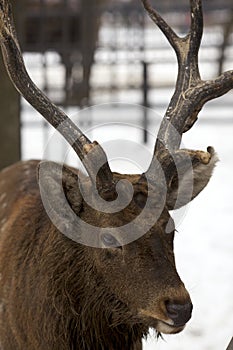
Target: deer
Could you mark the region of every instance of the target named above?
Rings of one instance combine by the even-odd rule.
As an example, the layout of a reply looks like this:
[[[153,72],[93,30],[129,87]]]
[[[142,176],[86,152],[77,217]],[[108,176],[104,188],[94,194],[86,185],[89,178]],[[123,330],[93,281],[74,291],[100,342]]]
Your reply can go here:
[[[55,106],[32,81],[26,70],[17,38],[9,0],[0,0],[0,44],[6,69],[16,89],[54,128],[60,132],[82,161],[87,173],[66,165],[44,160],[22,161],[0,171],[0,348],[6,350],[43,350],[47,349],[112,350],[120,349],[135,350],[142,349],[142,340],[152,327],[156,335],[181,333],[191,318],[193,306],[190,295],[177,272],[174,253],[175,223],[170,212],[182,207],[195,198],[208,184],[218,159],[215,149],[209,146],[206,151],[185,149],[180,148],[182,135],[193,127],[204,104],[209,101],[223,95],[233,88],[233,71],[226,71],[213,80],[204,80],[200,77],[198,56],[203,30],[202,0],[190,0],[190,31],[181,38],[168,24],[147,0],[141,0],[144,9],[166,37],[177,55],[178,73],[175,90],[161,123],[150,164],[147,170],[141,174],[128,175],[112,172],[105,151],[99,143],[90,141],[62,110]]]

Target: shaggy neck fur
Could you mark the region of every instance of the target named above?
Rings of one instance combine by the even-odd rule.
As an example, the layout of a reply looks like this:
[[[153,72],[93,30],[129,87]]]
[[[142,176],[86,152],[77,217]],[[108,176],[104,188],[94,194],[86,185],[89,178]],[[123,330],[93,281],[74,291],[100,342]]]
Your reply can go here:
[[[46,298],[41,306],[42,310],[49,310],[46,314],[41,314],[41,324],[46,325],[49,332],[46,336],[46,345],[53,341],[53,348],[66,349],[73,349],[85,350],[89,349],[104,350],[130,349],[148,333],[148,326],[140,323],[138,319],[130,313],[129,309],[113,295],[109,292],[107,286],[103,286],[102,278],[98,275],[90,261],[86,257],[85,247],[79,246],[75,243],[71,242],[64,243],[64,237],[60,237],[60,241],[52,251],[48,252],[49,259],[46,264],[43,257],[43,264],[47,267],[47,271],[53,271],[53,276],[47,276],[45,288],[46,290]],[[57,266],[52,268],[48,265],[52,261],[59,262]],[[66,246],[66,250],[62,255],[62,247]],[[69,244],[69,249],[74,251],[67,251],[67,244]],[[43,285],[45,282],[45,276],[43,273],[43,281]],[[58,344],[54,344],[55,338]],[[52,259],[50,255],[55,255]]]

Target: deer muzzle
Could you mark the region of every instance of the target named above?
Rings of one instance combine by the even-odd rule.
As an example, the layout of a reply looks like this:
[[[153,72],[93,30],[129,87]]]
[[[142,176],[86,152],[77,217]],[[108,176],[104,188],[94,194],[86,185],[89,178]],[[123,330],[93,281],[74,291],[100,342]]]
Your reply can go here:
[[[172,290],[166,295],[158,299],[151,303],[144,309],[140,310],[140,314],[143,318],[147,318],[152,327],[156,329],[159,332],[166,334],[172,334],[177,333],[183,330],[189,320],[191,319],[193,307],[190,297],[187,291],[184,286],[176,290]]]

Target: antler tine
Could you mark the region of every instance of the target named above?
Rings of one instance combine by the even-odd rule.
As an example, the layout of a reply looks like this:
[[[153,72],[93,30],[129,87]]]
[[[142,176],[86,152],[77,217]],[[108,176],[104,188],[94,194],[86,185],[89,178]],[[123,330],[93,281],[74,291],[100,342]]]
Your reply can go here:
[[[191,23],[190,30],[190,50],[194,55],[196,57],[198,56],[198,52],[200,47],[203,33],[203,17],[202,4],[202,0],[190,0]]]
[[[181,40],[173,30],[167,23],[160,15],[150,4],[148,0],[142,0],[144,7],[148,13],[153,22],[157,25],[164,34],[168,40],[171,45],[174,49],[179,56],[180,49],[180,45],[179,44],[180,40]]]
[[[154,151],[154,156],[162,160],[164,152],[174,152],[179,149],[183,133],[189,130],[197,120],[198,114],[206,102],[217,97],[221,96],[233,88],[233,71],[229,71],[224,73],[217,78],[210,81],[205,81],[201,79],[198,64],[198,57],[203,31],[203,21],[202,0],[190,0],[191,25],[189,33],[183,38],[177,36],[174,32],[154,9],[149,4],[148,0],[142,0],[144,6],[152,19],[159,27],[163,32],[174,49],[177,55],[178,63],[178,74],[175,91],[161,124],[158,134]],[[151,163],[147,173],[153,168]]]
[[[142,0],[143,4],[152,20],[156,23],[165,35],[176,53],[179,67],[175,92],[172,98],[162,122],[158,135],[154,153],[158,155],[161,150],[166,149],[170,150],[179,148],[183,132],[188,122],[192,126],[194,121],[190,121],[190,117],[186,110],[182,108],[186,100],[185,94],[189,89],[200,81],[200,77],[198,65],[198,56],[203,30],[203,23],[202,4],[201,0],[190,0],[191,24],[189,33],[183,38],[179,37],[173,30],[150,5],[148,0]]]
[[[202,0],[190,0],[190,4],[191,24],[189,33],[183,38],[178,37],[177,43],[178,47],[176,50],[178,62],[178,74],[175,91],[167,110],[159,131],[155,148],[154,154],[159,154],[160,150],[165,149],[174,150],[179,149],[183,133],[192,127],[202,106],[197,106],[187,97],[186,94],[196,87],[198,90],[198,84],[202,83],[199,71],[198,57],[203,31],[203,23]],[[195,109],[191,108],[195,105]]]
[[[103,149],[95,142],[92,143],[83,133],[68,117],[63,111],[53,104],[33,82],[29,76],[25,67],[20,48],[16,35],[16,32],[11,11],[11,7],[7,0],[0,0],[0,41],[4,62],[9,76],[17,90],[52,126],[60,132],[72,147],[83,163],[93,183],[96,182],[99,192],[103,193],[107,190],[112,190],[114,186],[113,181],[113,176],[108,163],[106,155]],[[90,151],[94,153],[94,155],[91,162],[86,156]],[[103,166],[97,174],[96,167],[96,163],[103,164]],[[98,162],[93,160],[95,156],[98,160]]]

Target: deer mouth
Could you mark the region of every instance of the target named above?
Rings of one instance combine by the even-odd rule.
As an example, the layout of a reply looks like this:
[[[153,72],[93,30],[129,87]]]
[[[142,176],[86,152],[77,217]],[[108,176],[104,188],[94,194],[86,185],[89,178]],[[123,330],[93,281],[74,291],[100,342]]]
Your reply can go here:
[[[165,334],[175,334],[180,332],[185,328],[186,324],[180,325],[172,325],[160,320],[158,320],[157,323],[156,327],[155,327],[158,332]]]
[[[158,333],[169,334],[176,334],[180,332],[185,328],[186,324],[173,325],[172,323],[168,323],[161,320],[151,318],[148,323],[149,323],[149,327],[151,327],[155,329]]]
[[[171,320],[168,319],[165,321],[147,314],[146,316],[144,313],[143,317],[144,321],[148,326],[150,328],[151,328],[155,329],[158,333],[169,334],[175,334],[180,332],[185,328],[186,324],[187,323],[175,323]]]

